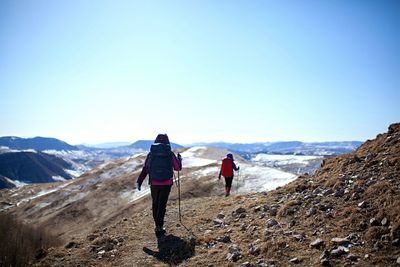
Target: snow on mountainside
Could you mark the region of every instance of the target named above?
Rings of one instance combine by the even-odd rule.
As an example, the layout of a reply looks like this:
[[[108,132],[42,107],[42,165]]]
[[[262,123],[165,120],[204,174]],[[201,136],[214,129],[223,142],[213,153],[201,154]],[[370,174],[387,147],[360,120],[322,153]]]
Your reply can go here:
[[[285,155],[267,154],[262,153],[256,154],[251,158],[251,161],[262,165],[274,168],[278,168],[289,172],[294,173],[299,175],[305,173],[312,173],[319,167],[322,162],[324,158],[323,156],[316,156],[294,155]]]
[[[125,158],[138,153],[147,152],[153,141],[149,140],[140,140],[127,146],[114,147],[110,148],[99,148],[80,146],[72,146],[60,140],[40,137],[26,139],[17,137],[0,137],[0,154],[11,152],[30,152],[35,153],[38,151],[55,156],[62,159],[71,166],[64,169],[62,173],[58,172],[52,175],[53,178],[47,181],[56,181],[61,179],[67,179],[64,172],[69,176],[75,178],[89,171],[93,168],[103,163],[116,159]],[[353,148],[357,145],[355,142],[336,142],[314,143],[295,142],[285,142],[242,144],[218,143],[213,143],[208,145],[228,148],[232,151],[235,151],[246,159],[259,166],[275,168],[279,168],[281,171],[299,174],[306,172],[311,173],[318,167],[323,157],[309,158],[305,164],[298,162],[287,163],[285,159],[280,160],[279,156],[267,156],[266,154],[252,153],[255,151],[265,151],[269,153],[272,150],[281,153],[294,153],[316,155],[332,154],[341,151],[346,151]],[[200,152],[205,146],[196,146],[184,152],[185,156],[186,166],[191,167],[199,167],[209,165],[221,159],[212,159],[193,154],[197,148]],[[25,170],[25,173],[20,173],[19,178],[11,177],[6,177],[20,185],[22,184],[17,181],[26,181],[35,182],[35,179],[31,179]],[[4,181],[0,186],[0,188],[8,187],[14,185]],[[172,148],[177,148],[182,149],[182,146],[172,143]],[[297,155],[287,157],[301,158]],[[35,168],[40,168],[40,166],[35,166]]]
[[[94,220],[90,215],[100,212],[92,210],[94,205],[70,203],[75,209],[61,212],[53,229],[62,228],[68,215],[81,223],[80,232],[68,237],[65,246],[48,250],[47,256],[37,262],[38,266],[249,266],[398,266],[400,259],[400,123],[390,125],[388,132],[366,142],[354,152],[324,159],[322,166],[312,175],[302,175],[288,184],[268,192],[241,194],[234,193],[228,198],[219,193],[223,187],[216,179],[219,161],[227,151],[204,148],[193,148],[181,151],[193,166],[182,171],[182,200],[179,206],[174,188],[167,207],[166,223],[167,235],[156,240],[153,225],[150,200],[147,196],[122,208],[121,201],[108,203],[111,194],[105,198],[106,190],[97,195],[97,207],[115,207],[109,211],[119,209],[120,213],[114,215],[102,224],[93,225]],[[247,180],[253,167],[255,175],[267,169],[234,155],[243,172],[248,171]],[[16,214],[23,214],[23,210],[29,211],[30,206],[22,206],[18,209],[10,208]],[[122,191],[111,184],[106,184],[108,191]],[[7,193],[2,199],[11,204]],[[47,208],[40,213],[47,215],[51,211]],[[132,175],[126,177],[128,183],[132,183]],[[89,224],[93,229],[85,234]],[[117,181],[115,176],[114,182],[121,185],[122,180]],[[178,214],[182,209],[182,221]],[[140,168],[134,170],[135,177]],[[125,163],[116,163],[115,167]]]
[[[287,142],[272,142],[250,143],[245,144],[241,143],[227,143],[223,142],[211,143],[198,143],[195,145],[201,145],[211,147],[226,149],[231,151],[235,151],[243,155],[247,153],[254,154],[260,153],[277,154],[293,154],[314,155],[318,155],[322,156],[327,155],[335,155],[339,154],[348,153],[352,151],[358,147],[363,142],[355,141],[329,142],[311,142],[309,143],[297,141],[291,141]]]
[[[126,146],[128,146],[132,143],[128,142],[105,142],[107,143],[91,144],[84,144],[78,145],[78,147],[82,146],[84,147],[88,147],[104,149],[115,148]]]
[[[148,177],[143,184],[141,192],[136,189],[136,180],[141,170],[146,154],[141,153],[130,157],[110,161],[99,165],[76,179],[58,183],[39,185],[31,185],[20,188],[2,191],[0,197],[0,202],[9,203],[1,208],[7,209],[21,219],[47,226],[58,225],[54,229],[63,236],[84,234],[122,215],[124,211],[141,207],[143,201],[149,201]],[[193,147],[188,149],[184,148],[178,150],[183,156],[183,169],[180,173],[182,197],[206,196],[223,194],[224,188],[223,182],[218,180],[219,169],[221,161],[228,151],[219,149],[202,147]],[[256,192],[270,190],[296,179],[296,175],[280,170],[255,164],[235,155],[236,162],[241,168],[240,174],[237,174],[238,182],[233,185],[233,193]],[[171,198],[176,198],[176,188],[174,187]]]

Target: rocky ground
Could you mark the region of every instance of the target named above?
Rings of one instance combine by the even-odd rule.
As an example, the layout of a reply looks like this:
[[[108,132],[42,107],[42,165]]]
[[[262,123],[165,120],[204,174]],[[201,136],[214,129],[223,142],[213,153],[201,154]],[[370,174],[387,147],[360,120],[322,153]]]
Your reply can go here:
[[[154,237],[149,200],[144,201],[144,209],[132,213],[126,212],[125,217],[102,229],[97,229],[86,236],[69,240],[64,247],[50,249],[34,265],[39,266],[224,266],[352,266],[395,266],[400,264],[400,124],[394,124],[389,127],[388,133],[378,135],[374,140],[368,141],[353,153],[326,159],[319,170],[312,176],[302,176],[289,184],[270,192],[242,195],[203,197],[185,197],[181,202],[182,223],[179,222],[177,197],[172,197],[169,203],[166,219],[167,236],[158,240]]]

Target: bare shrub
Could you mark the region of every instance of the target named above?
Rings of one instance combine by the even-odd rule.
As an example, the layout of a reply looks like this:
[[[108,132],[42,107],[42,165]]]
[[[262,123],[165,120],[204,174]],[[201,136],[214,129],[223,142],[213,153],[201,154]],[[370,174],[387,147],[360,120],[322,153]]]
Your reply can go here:
[[[0,213],[0,266],[25,266],[35,259],[39,259],[45,256],[45,250],[50,247],[59,245],[62,243],[48,231],[46,229],[38,227],[34,227],[22,223],[18,221],[9,214],[4,213]]]

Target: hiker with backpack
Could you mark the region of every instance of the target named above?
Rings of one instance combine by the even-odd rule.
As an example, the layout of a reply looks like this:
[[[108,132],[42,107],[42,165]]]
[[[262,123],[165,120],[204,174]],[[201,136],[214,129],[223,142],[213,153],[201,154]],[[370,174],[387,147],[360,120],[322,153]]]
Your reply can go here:
[[[166,206],[173,182],[173,171],[180,171],[182,168],[181,157],[178,152],[178,157],[172,152],[168,136],[165,134],[159,134],[156,138],[150,149],[141,172],[137,180],[137,187],[140,192],[141,186],[148,173],[152,199],[152,210],[155,227],[155,233],[157,237],[164,235],[166,231],[163,227],[166,210]]]
[[[239,171],[240,167],[236,165],[234,161],[232,153],[228,153],[226,157],[222,161],[220,172],[218,177],[219,181],[221,178],[221,174],[225,179],[225,195],[226,197],[230,195],[231,188],[234,175],[234,171]]]

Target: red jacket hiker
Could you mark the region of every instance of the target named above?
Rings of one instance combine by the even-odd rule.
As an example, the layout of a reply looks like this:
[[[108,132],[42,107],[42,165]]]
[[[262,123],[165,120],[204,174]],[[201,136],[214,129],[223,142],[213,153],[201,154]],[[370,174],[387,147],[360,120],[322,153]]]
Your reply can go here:
[[[237,171],[241,168],[237,166],[236,165],[234,161],[233,156],[230,152],[224,160],[223,158],[219,175],[219,180],[221,178],[221,174],[225,179],[225,190],[226,196],[229,196],[232,184],[232,182],[234,175],[234,171]]]

